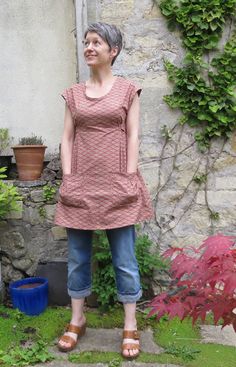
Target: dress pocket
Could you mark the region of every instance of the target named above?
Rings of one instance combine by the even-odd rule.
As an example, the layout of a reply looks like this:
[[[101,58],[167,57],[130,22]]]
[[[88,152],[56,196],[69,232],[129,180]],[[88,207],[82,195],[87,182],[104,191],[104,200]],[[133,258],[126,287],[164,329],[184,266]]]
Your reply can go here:
[[[83,203],[84,191],[83,186],[84,178],[82,175],[78,174],[67,174],[63,176],[63,180],[61,185],[59,189],[59,201],[63,204],[67,206],[79,207],[83,207]]]
[[[120,172],[116,172],[118,173],[112,173],[112,198],[114,206],[119,207],[125,207],[130,205],[133,203],[137,202],[139,195],[139,193],[138,176],[136,172],[132,173]]]

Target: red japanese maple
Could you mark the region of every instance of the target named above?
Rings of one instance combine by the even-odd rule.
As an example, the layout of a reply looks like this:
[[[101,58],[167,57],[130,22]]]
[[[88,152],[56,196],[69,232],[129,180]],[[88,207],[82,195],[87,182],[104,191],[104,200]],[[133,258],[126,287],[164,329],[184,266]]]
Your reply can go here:
[[[177,316],[182,320],[187,317],[191,317],[194,324],[199,317],[204,323],[207,312],[213,311],[215,325],[221,318],[224,322],[222,327],[232,324],[236,332],[236,249],[235,245],[236,237],[217,234],[206,239],[201,246],[197,249],[190,246],[183,248],[171,248],[166,251],[163,256],[171,259],[170,275],[172,279],[170,289],[167,291],[155,297],[149,305],[151,309],[148,316],[156,314],[157,320],[166,314],[171,318]]]

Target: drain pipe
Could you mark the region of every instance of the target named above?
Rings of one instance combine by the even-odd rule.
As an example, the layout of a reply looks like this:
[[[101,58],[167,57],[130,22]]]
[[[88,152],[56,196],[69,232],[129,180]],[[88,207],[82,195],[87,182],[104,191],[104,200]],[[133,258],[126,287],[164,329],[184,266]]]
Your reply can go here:
[[[77,74],[78,80],[79,82],[87,80],[89,77],[89,69],[85,61],[83,54],[83,46],[82,42],[84,34],[85,29],[86,31],[88,21],[87,18],[87,0],[75,0],[76,22],[76,34],[77,56]]]

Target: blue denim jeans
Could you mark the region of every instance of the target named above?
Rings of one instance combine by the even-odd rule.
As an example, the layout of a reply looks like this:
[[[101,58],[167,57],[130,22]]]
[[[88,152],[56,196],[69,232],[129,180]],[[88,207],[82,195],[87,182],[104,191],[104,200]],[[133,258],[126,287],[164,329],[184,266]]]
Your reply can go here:
[[[136,237],[134,224],[124,227],[111,229],[107,229],[106,232],[110,247],[112,256],[112,261],[115,273],[118,300],[123,303],[134,303],[141,298],[142,294],[138,265],[135,255],[135,241]],[[68,239],[68,284],[67,282],[69,296],[76,299],[87,297],[91,294],[91,266],[92,244],[92,239],[93,231],[69,228],[66,227]],[[103,287],[107,287],[105,283]]]

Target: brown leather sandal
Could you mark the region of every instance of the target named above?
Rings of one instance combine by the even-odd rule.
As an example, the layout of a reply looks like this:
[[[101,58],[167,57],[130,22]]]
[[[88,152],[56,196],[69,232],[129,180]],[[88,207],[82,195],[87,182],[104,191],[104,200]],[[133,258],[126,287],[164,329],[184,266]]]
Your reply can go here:
[[[77,340],[76,340],[71,337],[67,335],[62,335],[57,344],[59,350],[63,352],[68,352],[73,350],[76,346],[78,342],[79,337],[83,336],[85,334],[86,328],[86,323],[81,326],[81,327],[71,324],[67,324],[65,330],[65,332],[72,332],[78,335]],[[60,344],[60,341],[67,342],[65,343],[70,343],[70,345],[69,347],[63,346]]]
[[[122,353],[121,353],[123,357],[130,360],[134,359],[138,357],[140,353],[139,354],[140,348],[140,343],[134,344],[136,343],[123,343],[122,346]],[[140,333],[136,330],[124,330],[123,333],[123,339],[129,339],[140,340]],[[139,350],[137,351],[139,352],[132,356],[130,355],[127,356],[123,354],[124,349],[125,350]]]

